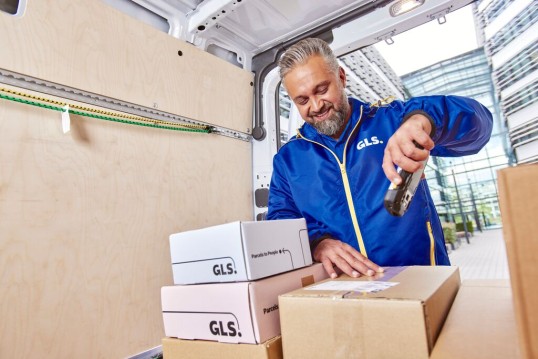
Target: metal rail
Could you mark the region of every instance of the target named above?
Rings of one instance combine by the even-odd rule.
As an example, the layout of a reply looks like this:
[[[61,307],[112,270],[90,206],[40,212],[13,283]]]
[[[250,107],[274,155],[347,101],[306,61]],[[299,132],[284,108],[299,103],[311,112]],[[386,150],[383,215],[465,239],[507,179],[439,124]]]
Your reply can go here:
[[[0,69],[0,83],[17,87],[61,98],[75,101],[95,106],[154,120],[168,121],[180,124],[187,124],[209,126],[212,128],[211,133],[220,135],[244,141],[250,142],[252,137],[249,133],[242,132],[180,116],[166,112],[157,109],[138,105],[101,95],[96,94],[51,82],[29,76],[16,73],[8,70]]]

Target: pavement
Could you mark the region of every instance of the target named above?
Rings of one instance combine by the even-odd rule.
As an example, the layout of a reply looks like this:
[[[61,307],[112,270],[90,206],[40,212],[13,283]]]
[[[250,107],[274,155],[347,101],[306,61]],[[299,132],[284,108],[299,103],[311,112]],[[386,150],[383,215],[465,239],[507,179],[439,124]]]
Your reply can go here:
[[[461,280],[470,279],[509,279],[509,271],[505,245],[503,235],[502,228],[486,229],[481,232],[475,230],[474,235],[469,237],[470,244],[467,243],[465,237],[461,239],[461,243],[459,247],[449,253],[451,264],[460,267],[460,272]]]

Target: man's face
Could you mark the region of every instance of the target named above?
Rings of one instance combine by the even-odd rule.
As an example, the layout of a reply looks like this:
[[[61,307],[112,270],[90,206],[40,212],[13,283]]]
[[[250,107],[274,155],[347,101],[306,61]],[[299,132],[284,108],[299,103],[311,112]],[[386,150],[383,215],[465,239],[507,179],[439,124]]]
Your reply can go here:
[[[321,133],[336,138],[340,136],[349,117],[350,111],[350,106],[344,91],[345,81],[345,74],[344,70],[340,68],[338,74],[331,71],[324,60],[321,56],[313,56],[304,64],[298,65],[285,75],[283,81],[284,85],[290,97],[297,107],[302,118]]]

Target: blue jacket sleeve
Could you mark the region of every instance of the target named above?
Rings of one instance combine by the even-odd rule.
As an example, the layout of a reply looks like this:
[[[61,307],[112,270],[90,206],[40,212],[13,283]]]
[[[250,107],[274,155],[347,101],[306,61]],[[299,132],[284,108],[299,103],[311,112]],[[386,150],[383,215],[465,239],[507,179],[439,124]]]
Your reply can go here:
[[[480,151],[485,144],[489,141],[491,135],[493,122],[491,113],[487,108],[475,100],[469,98],[457,96],[429,96],[425,97],[415,97],[406,102],[404,106],[404,115],[414,111],[422,111],[429,116],[435,125],[435,131],[432,138],[436,146],[431,150],[431,155],[436,156],[453,157],[474,154]]]
[[[292,194],[289,181],[286,175],[286,161],[280,153],[273,158],[273,171],[270,186],[268,202],[268,212],[266,218],[270,220],[284,219],[305,218],[307,223],[309,238],[311,243],[317,243],[321,238],[332,237],[329,233],[327,228],[324,224],[309,218],[308,214],[303,214],[297,207]]]

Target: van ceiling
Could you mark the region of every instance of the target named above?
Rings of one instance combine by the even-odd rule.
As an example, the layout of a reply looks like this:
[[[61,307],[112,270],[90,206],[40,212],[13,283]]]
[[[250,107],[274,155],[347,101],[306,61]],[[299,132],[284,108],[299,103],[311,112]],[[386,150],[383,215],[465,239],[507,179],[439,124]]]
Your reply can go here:
[[[251,68],[252,58],[265,51],[302,37],[326,33],[326,38],[334,38],[333,49],[340,55],[385,39],[394,35],[455,10],[473,1],[471,0],[425,0],[424,4],[412,12],[396,17],[389,16],[390,5],[398,0],[209,0],[102,0],[125,12],[144,21],[140,8],[168,22],[170,35],[189,42],[202,49],[247,69]]]

